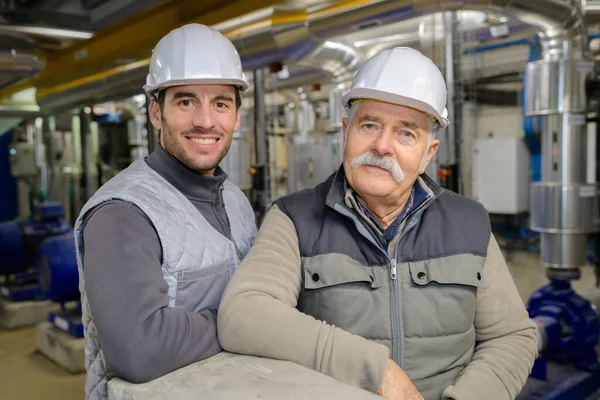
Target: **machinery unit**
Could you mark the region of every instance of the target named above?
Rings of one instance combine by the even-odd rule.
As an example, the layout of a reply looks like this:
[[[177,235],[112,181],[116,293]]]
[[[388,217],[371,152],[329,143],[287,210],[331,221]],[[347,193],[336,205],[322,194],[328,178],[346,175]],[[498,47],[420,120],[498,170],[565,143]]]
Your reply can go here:
[[[9,149],[11,173],[15,178],[36,176],[39,172],[38,163],[36,157],[36,149],[34,144],[26,142],[14,142]]]
[[[540,181],[531,183],[531,229],[541,234],[541,261],[546,267],[550,283],[534,292],[527,304],[528,313],[538,326],[540,355],[535,363],[533,372],[518,399],[585,399],[599,389],[600,367],[595,349],[600,335],[599,309],[586,298],[572,291],[571,281],[580,277],[580,268],[588,263],[587,243],[590,235],[597,235],[600,228],[598,194],[598,184],[587,182],[587,115],[590,102],[586,88],[594,79],[594,63],[589,57],[587,37],[579,36],[579,42],[567,37],[552,37],[547,39],[540,35],[542,59],[529,62],[525,70],[525,94],[524,117],[538,117],[541,127],[542,170]]]
[[[44,298],[61,305],[61,312],[50,312],[49,317],[50,323],[74,337],[83,338],[83,327],[81,317],[81,308],[79,286],[78,271],[73,230],[64,234],[47,239],[42,244],[37,254],[36,269],[41,293]],[[68,309],[66,304],[72,302],[76,302],[76,307]]]
[[[34,265],[37,252],[44,241],[49,238],[67,233],[72,231],[71,226],[64,221],[64,207],[58,203],[44,203],[35,207],[35,213],[30,220],[15,222],[5,222],[0,224],[0,276],[5,276],[5,283],[0,288],[2,295],[12,301],[23,301],[43,298],[39,287]]]

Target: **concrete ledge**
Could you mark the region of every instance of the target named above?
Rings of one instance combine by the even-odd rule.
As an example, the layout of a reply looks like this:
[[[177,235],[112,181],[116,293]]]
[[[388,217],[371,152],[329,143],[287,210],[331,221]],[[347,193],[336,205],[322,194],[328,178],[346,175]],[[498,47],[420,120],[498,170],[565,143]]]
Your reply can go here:
[[[38,351],[70,373],[74,374],[85,372],[85,340],[82,338],[76,338],[54,326],[49,322],[43,322],[38,325],[36,336],[36,346]]]
[[[157,400],[162,399],[177,400],[181,399],[240,400],[248,399],[277,400],[307,399],[312,400],[376,400],[382,397],[339,382],[330,377],[290,362],[257,357],[237,355],[223,352],[208,359],[188,366],[144,384],[134,384],[115,378],[108,383],[108,400]]]
[[[59,311],[61,306],[48,300],[38,301],[27,301],[13,302],[0,295],[0,328],[8,329],[12,329],[35,325],[40,322],[48,320],[49,311]]]

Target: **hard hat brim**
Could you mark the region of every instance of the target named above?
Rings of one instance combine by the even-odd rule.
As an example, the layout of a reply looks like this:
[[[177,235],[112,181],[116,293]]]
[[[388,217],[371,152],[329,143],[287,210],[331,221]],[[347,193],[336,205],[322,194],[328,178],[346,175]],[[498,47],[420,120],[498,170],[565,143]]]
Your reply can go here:
[[[175,86],[196,85],[218,84],[225,85],[232,85],[238,87],[241,93],[247,89],[248,89],[249,85],[246,81],[238,79],[223,79],[219,78],[209,79],[203,78],[201,79],[188,79],[174,80],[166,82],[156,86],[148,85],[147,84],[143,86],[143,89],[149,97],[152,97],[152,93],[158,89],[162,89]]]
[[[436,119],[442,129],[446,128],[449,122],[448,118],[439,114],[435,109],[428,104],[418,100],[411,98],[375,89],[367,88],[355,88],[350,90],[343,96],[342,100],[348,114],[350,111],[350,104],[353,99],[370,99],[407,107],[412,108],[425,113]]]

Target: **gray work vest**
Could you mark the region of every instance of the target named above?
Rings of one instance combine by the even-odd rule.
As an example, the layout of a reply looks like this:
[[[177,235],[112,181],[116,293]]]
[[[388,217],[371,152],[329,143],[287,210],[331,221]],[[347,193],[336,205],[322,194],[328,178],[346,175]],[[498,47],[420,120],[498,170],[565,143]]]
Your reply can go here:
[[[303,312],[346,331],[385,345],[389,348],[389,355],[407,374],[426,400],[439,400],[445,388],[452,385],[472,358],[476,339],[474,324],[477,291],[482,285],[482,276],[491,234],[488,213],[479,203],[440,188],[424,174],[419,181],[431,190],[433,195],[409,214],[399,234],[389,245],[387,251],[360,216],[345,201],[345,172],[341,169],[314,189],[301,191],[277,200],[276,204],[294,223],[298,237],[302,272],[302,283],[297,308]]]
[[[191,312],[207,309],[217,310],[224,289],[235,270],[249,250],[256,235],[255,215],[247,199],[238,187],[226,180],[223,189],[225,208],[230,222],[232,241],[225,237],[211,226],[202,215],[184,195],[156,172],[149,167],[144,160],[137,160],[115,177],[104,184],[84,206],[75,224],[75,240],[76,246],[85,340],[85,363],[87,374],[85,388],[87,399],[107,399],[107,382],[111,377],[107,370],[104,356],[98,341],[95,323],[87,299],[83,270],[83,223],[88,212],[100,204],[112,199],[119,199],[132,203],[141,209],[151,220],[158,234],[162,249],[162,268],[163,276],[168,285],[169,306],[183,308]]]

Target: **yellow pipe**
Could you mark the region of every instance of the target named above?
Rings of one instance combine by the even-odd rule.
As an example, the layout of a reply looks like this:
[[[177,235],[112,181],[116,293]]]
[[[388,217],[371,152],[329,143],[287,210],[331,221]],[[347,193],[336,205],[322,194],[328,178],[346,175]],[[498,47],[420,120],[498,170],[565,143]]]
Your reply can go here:
[[[149,65],[150,57],[131,63],[113,68],[91,75],[87,76],[62,84],[46,89],[41,89],[36,91],[36,98],[42,98],[51,94],[67,90],[95,82],[108,77],[134,69],[143,67]]]
[[[373,0],[343,0],[326,7],[316,9],[308,15],[306,9],[294,10],[274,13],[266,17],[222,32],[232,40],[243,36],[248,32],[258,29],[267,29],[272,26],[290,24],[305,21],[309,18],[317,19],[363,5]],[[143,65],[149,63],[149,58],[137,59],[132,63],[123,66],[113,67],[74,79],[72,75],[66,80],[53,84],[49,77],[57,69],[63,71],[57,58],[49,59],[49,66],[37,77],[31,82],[38,87],[36,98],[41,98],[62,91],[94,82]],[[242,0],[225,7],[215,12],[191,19],[185,22],[190,23],[194,22],[213,25],[228,19],[222,16],[236,14],[240,16],[246,15],[263,7],[257,7],[257,5],[265,5],[282,1],[266,0],[251,2]],[[97,35],[99,41],[91,44],[104,43],[112,38],[116,32],[124,32],[135,31],[140,23],[148,24],[151,20],[153,25],[159,23],[155,19],[159,13],[163,21],[173,18],[172,11],[177,8],[168,3],[169,7],[164,6],[158,7],[143,14],[138,23],[130,22],[127,27],[118,26],[114,27],[108,32]],[[91,55],[94,48],[89,44],[84,43],[69,52],[69,56],[80,54],[88,48]],[[151,49],[159,39],[153,37],[149,45]],[[191,13],[192,9],[187,8],[186,12]],[[180,4],[187,3],[187,0],[182,0]],[[130,37],[132,33],[128,33],[126,37]],[[140,46],[138,41],[135,46]],[[89,54],[84,58],[90,58]],[[59,74],[55,73],[55,77]]]

